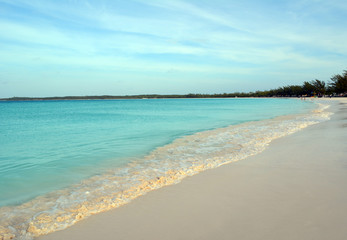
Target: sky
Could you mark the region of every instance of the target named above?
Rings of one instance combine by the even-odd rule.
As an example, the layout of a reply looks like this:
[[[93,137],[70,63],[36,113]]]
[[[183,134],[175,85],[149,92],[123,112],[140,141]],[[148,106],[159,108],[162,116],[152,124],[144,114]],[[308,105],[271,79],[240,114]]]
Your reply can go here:
[[[11,97],[27,97],[107,95],[164,94],[213,93],[245,92],[270,89],[288,85],[293,85],[316,79],[328,82],[332,75],[342,73],[347,67],[347,1],[341,0],[159,0],[0,0],[0,98]]]

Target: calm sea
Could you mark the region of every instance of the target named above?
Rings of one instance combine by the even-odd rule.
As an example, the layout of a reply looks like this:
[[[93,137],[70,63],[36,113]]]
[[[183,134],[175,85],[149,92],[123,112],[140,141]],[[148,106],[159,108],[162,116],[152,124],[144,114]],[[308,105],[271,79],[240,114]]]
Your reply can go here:
[[[302,101],[298,99],[141,99],[135,100],[46,101],[0,102],[0,227],[0,235],[8,234],[28,238],[64,228],[89,215],[119,206],[153,189],[178,182],[183,177],[230,162],[239,160],[262,151],[271,140],[298,130],[309,125],[327,119],[320,113],[311,113],[318,106],[310,101]]]

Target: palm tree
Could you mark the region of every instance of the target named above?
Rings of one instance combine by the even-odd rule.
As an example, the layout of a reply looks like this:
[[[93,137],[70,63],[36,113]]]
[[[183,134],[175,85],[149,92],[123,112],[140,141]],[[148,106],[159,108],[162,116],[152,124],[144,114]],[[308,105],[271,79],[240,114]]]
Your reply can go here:
[[[317,79],[316,79],[310,83],[314,86],[316,94],[320,95],[324,95],[326,91],[325,84],[325,82],[323,81],[321,81]]]
[[[331,81],[329,84],[330,87],[332,92],[339,93],[337,94],[347,92],[347,71],[346,69],[342,75],[338,74],[334,75],[331,79]]]

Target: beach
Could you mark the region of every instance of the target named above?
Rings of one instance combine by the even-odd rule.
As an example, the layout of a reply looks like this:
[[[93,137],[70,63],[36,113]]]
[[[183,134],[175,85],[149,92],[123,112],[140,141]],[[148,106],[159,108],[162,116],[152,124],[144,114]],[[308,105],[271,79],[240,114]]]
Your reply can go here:
[[[345,239],[347,220],[347,148],[346,132],[347,122],[347,99],[326,99],[330,105],[329,111],[334,113],[329,121],[313,125],[291,135],[274,140],[265,151],[244,160],[221,166],[184,179],[178,184],[164,187],[137,198],[129,203],[116,209],[92,216],[67,229],[36,238],[42,240],[67,239],[229,239]]]

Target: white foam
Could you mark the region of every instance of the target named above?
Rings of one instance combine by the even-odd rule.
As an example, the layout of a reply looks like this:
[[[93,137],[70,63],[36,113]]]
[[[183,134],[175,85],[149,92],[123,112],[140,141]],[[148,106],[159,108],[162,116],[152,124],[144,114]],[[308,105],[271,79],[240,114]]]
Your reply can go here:
[[[158,148],[143,159],[131,162],[125,167],[111,170],[107,173],[87,179],[76,185],[37,198],[20,206],[4,207],[0,209],[0,236],[5,239],[15,235],[19,239],[27,239],[65,228],[90,215],[111,209],[127,203],[133,199],[150,191],[164,186],[177,183],[185,177],[196,174],[207,169],[214,168],[224,164],[244,159],[249,156],[259,153],[274,139],[288,135],[313,124],[328,120],[332,114],[326,111],[328,106],[320,104],[316,110],[308,114],[286,116],[268,120],[247,123],[198,133],[180,138],[165,146]]]

